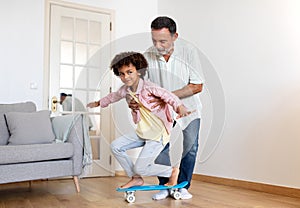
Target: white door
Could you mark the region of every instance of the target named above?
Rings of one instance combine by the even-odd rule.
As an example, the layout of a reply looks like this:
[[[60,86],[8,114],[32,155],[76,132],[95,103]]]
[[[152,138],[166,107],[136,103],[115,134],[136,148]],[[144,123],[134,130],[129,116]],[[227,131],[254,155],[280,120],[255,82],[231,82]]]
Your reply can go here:
[[[101,108],[87,109],[85,107],[87,103],[97,100],[104,95],[109,94],[111,83],[111,74],[109,71],[109,63],[111,59],[111,50],[108,43],[111,42],[111,24],[112,14],[88,10],[86,9],[68,7],[64,5],[50,4],[49,23],[49,67],[49,108],[53,110],[53,116],[64,114],[73,114],[79,112],[88,115],[90,126],[89,132],[92,146],[93,164],[90,172],[88,176],[108,176],[113,175],[113,168],[114,166],[109,146],[113,136],[113,132],[112,123],[110,119],[110,108],[100,109]],[[70,94],[71,108],[63,109],[61,105],[53,105],[52,98],[60,99],[60,93]]]

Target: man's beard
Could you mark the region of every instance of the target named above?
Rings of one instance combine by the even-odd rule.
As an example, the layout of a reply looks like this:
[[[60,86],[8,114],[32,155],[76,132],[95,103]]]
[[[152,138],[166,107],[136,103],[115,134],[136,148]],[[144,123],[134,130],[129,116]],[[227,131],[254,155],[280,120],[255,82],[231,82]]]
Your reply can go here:
[[[161,55],[166,55],[171,54],[172,50],[173,50],[173,46],[167,49],[163,48],[165,49],[157,49],[156,47],[157,52]]]

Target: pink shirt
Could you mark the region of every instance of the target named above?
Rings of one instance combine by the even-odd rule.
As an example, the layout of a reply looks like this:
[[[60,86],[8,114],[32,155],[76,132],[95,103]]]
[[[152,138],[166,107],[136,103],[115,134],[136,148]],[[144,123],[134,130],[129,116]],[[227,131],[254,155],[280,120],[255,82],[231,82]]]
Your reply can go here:
[[[171,92],[151,82],[141,79],[140,78],[137,90],[135,93],[141,103],[149,110],[155,115],[161,119],[164,124],[166,129],[169,134],[173,124],[172,114],[171,110],[173,109],[176,113],[179,106],[183,104],[177,96]],[[124,84],[118,91],[111,93],[104,97],[100,99],[100,107],[106,107],[110,104],[118,101],[129,96],[128,90],[131,89]],[[167,104],[162,110],[159,106],[153,109],[151,107],[156,103],[147,103],[155,97],[153,95],[161,98]],[[140,120],[140,114],[139,110],[135,111],[132,111],[132,114],[134,123],[138,123]]]

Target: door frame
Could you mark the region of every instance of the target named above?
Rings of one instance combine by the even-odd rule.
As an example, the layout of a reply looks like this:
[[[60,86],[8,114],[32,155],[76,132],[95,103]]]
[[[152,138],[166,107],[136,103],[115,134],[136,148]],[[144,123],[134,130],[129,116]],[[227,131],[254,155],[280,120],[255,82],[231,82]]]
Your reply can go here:
[[[44,37],[44,63],[43,84],[43,109],[49,109],[49,98],[50,100],[49,90],[50,82],[49,84],[50,67],[49,69],[50,63],[50,13],[51,5],[55,5],[64,6],[70,8],[88,11],[101,13],[105,14],[110,15],[112,24],[111,25],[111,34],[110,32],[111,38],[110,38],[113,42],[115,35],[114,23],[115,21],[115,13],[113,10],[89,6],[75,3],[66,2],[58,0],[46,0],[45,3],[45,17],[44,32],[45,30]]]
[[[114,21],[115,23],[115,13],[113,10],[95,7],[74,3],[70,2],[66,2],[58,0],[45,0],[45,17],[44,32],[45,30],[44,37],[44,62],[43,85],[43,109],[50,109],[49,103],[50,97],[49,91],[50,83],[50,41],[51,37],[50,36],[50,30],[51,24],[50,26],[51,15],[50,13],[52,5],[56,5],[73,9],[99,13],[105,14],[110,16],[111,20],[110,31],[110,40],[113,41],[115,36]],[[110,157],[110,161],[111,167],[110,171],[112,176],[114,175],[115,171],[115,161]],[[110,142],[114,138],[115,132],[111,129],[114,129],[114,124],[111,118],[110,123],[111,128],[110,135]],[[113,83],[110,84],[113,85]]]

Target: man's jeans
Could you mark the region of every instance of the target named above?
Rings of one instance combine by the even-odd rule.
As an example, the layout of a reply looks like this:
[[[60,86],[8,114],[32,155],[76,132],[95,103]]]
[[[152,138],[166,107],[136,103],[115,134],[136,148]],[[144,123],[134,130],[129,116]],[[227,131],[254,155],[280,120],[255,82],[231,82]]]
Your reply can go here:
[[[183,133],[183,151],[180,166],[180,171],[178,179],[178,183],[180,183],[184,181],[188,181],[189,182],[187,186],[185,188],[189,188],[192,177],[196,159],[198,148],[198,143],[200,124],[200,119],[195,119],[182,131]],[[169,153],[169,143],[168,143],[157,158],[156,157],[155,163],[167,165],[171,165]],[[160,186],[161,185],[166,184],[170,178],[158,177]]]

